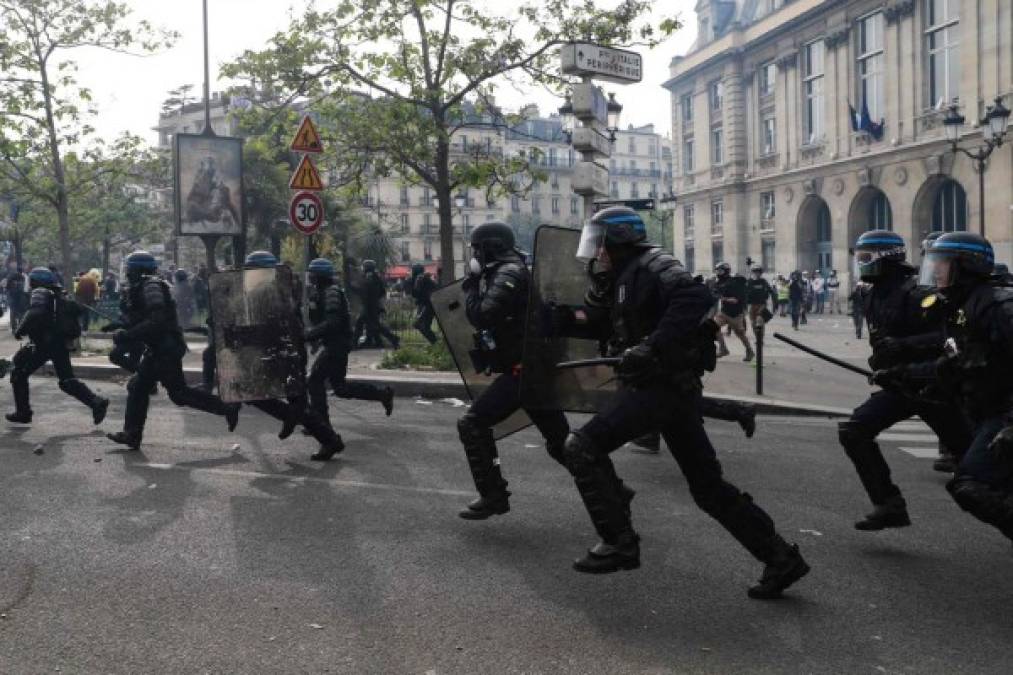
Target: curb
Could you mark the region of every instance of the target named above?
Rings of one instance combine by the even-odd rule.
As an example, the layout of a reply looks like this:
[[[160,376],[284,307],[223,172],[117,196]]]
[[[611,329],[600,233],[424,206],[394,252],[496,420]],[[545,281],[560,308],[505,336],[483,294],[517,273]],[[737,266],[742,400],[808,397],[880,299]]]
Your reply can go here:
[[[377,373],[368,375],[351,374],[346,378],[351,382],[391,387],[397,397],[437,399],[448,398],[468,400],[467,391],[458,377],[395,374],[392,370],[390,375]],[[726,401],[754,404],[759,415],[776,415],[838,418],[851,416],[851,410],[827,406],[809,405],[775,399],[719,394],[706,394],[711,398]],[[117,366],[91,363],[73,363],[75,374],[83,379],[105,381],[126,381],[128,374]],[[188,384],[199,384],[201,380],[201,370],[194,368],[184,368],[184,375]],[[50,363],[40,373],[53,376],[54,372]]]

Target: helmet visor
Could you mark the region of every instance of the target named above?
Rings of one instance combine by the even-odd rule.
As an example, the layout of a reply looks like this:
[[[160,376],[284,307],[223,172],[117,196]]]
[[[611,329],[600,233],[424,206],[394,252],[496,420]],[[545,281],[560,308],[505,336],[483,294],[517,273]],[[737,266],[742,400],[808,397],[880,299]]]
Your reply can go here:
[[[854,256],[854,273],[856,277],[865,281],[872,281],[878,278],[882,275],[886,257],[895,253],[891,250],[857,250]]]
[[[598,252],[604,243],[605,237],[605,225],[586,222],[583,227],[575,258],[585,263],[597,257]]]
[[[958,268],[956,261],[951,254],[939,252],[930,252],[925,256],[921,268],[920,281],[922,285],[945,289],[955,284]]]

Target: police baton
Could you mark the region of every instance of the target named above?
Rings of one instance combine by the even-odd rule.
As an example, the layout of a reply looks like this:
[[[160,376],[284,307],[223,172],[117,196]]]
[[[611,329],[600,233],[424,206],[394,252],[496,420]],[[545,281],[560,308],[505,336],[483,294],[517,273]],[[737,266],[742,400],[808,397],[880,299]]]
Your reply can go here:
[[[836,358],[800,343],[779,333],[774,332],[773,336],[777,339],[813,356],[849,371],[863,376],[868,379],[872,376],[872,372],[844,361]]]
[[[621,358],[615,357],[610,357],[606,358],[600,358],[569,361],[557,363],[554,367],[558,370],[572,369],[586,367],[603,365],[610,366],[616,366],[621,362]]]

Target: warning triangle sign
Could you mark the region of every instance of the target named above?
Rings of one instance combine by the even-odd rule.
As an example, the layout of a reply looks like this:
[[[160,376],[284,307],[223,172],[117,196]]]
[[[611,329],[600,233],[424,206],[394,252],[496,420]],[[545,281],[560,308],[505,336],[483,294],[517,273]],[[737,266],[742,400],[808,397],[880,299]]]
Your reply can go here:
[[[306,153],[316,154],[322,152],[322,144],[321,139],[310,117],[305,116],[295,137],[290,147],[292,151]]]
[[[290,189],[297,190],[322,191],[324,187],[319,173],[309,156],[304,156],[299,166],[293,175],[290,182]]]

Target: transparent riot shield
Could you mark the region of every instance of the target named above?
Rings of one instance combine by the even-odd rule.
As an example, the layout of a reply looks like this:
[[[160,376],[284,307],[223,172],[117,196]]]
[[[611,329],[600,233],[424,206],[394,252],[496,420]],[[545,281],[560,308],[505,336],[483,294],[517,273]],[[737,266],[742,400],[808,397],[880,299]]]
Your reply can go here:
[[[580,230],[543,225],[535,233],[534,260],[531,270],[531,287],[525,335],[524,356],[521,374],[522,401],[526,407],[534,409],[559,409],[570,412],[596,412],[616,390],[615,374],[611,367],[599,365],[562,370],[556,368],[557,363],[598,358],[602,355],[599,341],[552,335],[549,311],[552,305],[582,306],[589,283],[585,265],[575,258],[581,234]]]
[[[436,317],[449,350],[461,376],[470,399],[474,401],[497,376],[476,372],[470,353],[475,348],[475,330],[467,319],[465,307],[465,298],[462,288],[462,281],[459,280],[434,291],[432,295],[432,302]],[[530,425],[531,421],[522,409],[494,428],[494,436],[498,439],[505,437]]]
[[[228,403],[269,399],[282,399],[305,391],[305,373],[302,359],[303,337],[297,312],[295,280],[290,268],[280,266],[275,268],[229,271],[212,274],[209,279],[211,314],[213,320],[219,392],[222,399]]]

